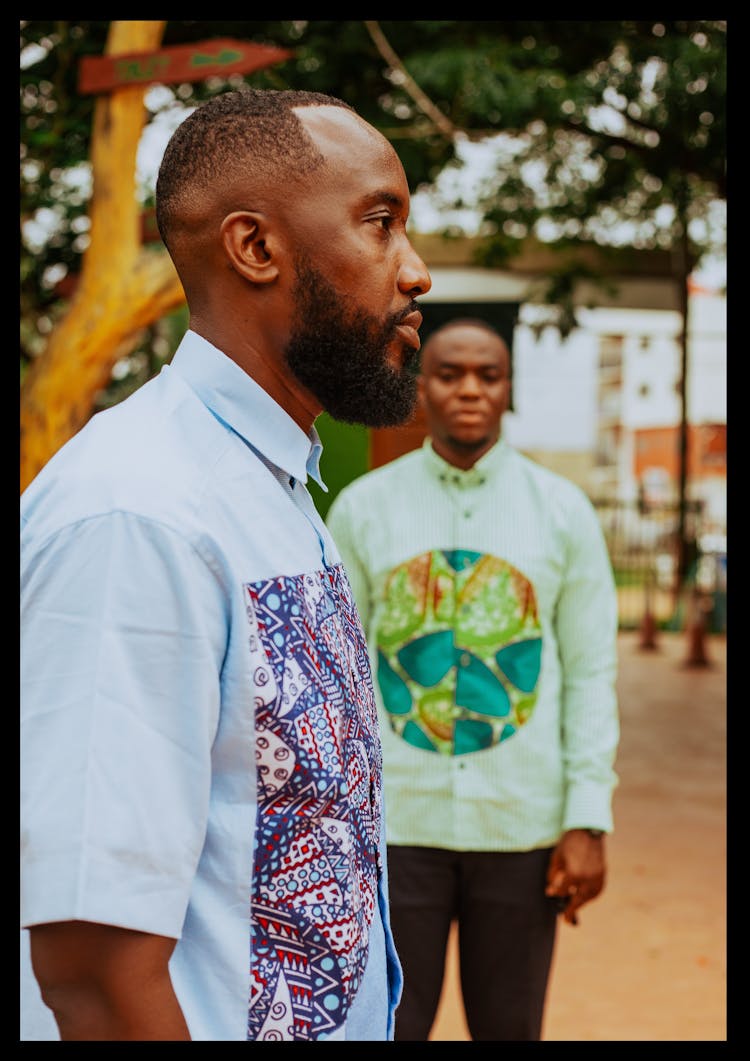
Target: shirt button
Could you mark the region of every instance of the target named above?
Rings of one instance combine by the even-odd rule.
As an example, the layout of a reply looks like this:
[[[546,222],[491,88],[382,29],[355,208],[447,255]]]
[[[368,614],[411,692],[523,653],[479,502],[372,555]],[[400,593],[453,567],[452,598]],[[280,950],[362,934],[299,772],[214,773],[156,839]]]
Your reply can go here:
[[[468,511],[464,511],[464,516],[465,518],[469,518],[471,516],[471,512],[467,510]]]
[[[460,656],[460,665],[464,667],[468,666],[471,660],[469,653],[465,652]]]

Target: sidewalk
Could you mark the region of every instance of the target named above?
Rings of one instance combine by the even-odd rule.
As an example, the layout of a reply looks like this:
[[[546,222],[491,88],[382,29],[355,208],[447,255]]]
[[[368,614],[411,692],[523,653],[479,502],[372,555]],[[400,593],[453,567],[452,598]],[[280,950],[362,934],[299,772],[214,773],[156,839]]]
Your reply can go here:
[[[710,667],[684,667],[689,645],[685,633],[659,633],[655,651],[640,650],[638,634],[621,634],[619,689],[622,734],[617,766],[620,783],[614,799],[615,832],[608,841],[609,877],[606,892],[582,911],[578,928],[561,923],[549,990],[544,1041],[726,1041],[726,643],[724,637],[708,636],[704,642]],[[431,1041],[469,1041],[457,980],[455,947],[450,949],[442,998]]]

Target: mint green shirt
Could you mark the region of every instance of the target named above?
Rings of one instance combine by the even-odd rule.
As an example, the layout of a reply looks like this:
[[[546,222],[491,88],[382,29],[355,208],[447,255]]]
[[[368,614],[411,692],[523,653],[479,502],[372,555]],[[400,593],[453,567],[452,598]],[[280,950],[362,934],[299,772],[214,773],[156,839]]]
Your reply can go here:
[[[428,438],[420,448],[355,480],[333,501],[327,522],[341,554],[366,632],[381,720],[388,843],[465,850],[527,850],[555,844],[562,831],[576,827],[613,828],[612,797],[617,781],[614,765],[619,734],[616,692],[617,599],[609,556],[596,512],[583,491],[570,481],[528,459],[501,440],[467,472],[440,459]]]

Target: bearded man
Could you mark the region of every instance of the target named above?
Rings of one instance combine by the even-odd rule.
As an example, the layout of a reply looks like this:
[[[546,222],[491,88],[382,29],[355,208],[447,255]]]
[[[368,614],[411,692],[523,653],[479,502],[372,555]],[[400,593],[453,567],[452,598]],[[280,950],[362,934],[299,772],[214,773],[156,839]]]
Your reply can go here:
[[[41,471],[22,497],[22,921],[34,975],[25,993],[23,1039],[78,1041],[389,1040],[402,977],[389,928],[379,729],[364,635],[339,554],[305,487],[309,475],[318,482],[321,445],[313,423],[323,408],[338,418],[380,427],[405,421],[414,406],[421,317],[415,300],[430,289],[430,276],[406,236],[410,191],[392,145],[341,100],[310,92],[244,90],[215,97],[188,116],[167,144],[157,182],[157,221],[188,298],[189,326],[169,366],[118,406],[94,417]]]

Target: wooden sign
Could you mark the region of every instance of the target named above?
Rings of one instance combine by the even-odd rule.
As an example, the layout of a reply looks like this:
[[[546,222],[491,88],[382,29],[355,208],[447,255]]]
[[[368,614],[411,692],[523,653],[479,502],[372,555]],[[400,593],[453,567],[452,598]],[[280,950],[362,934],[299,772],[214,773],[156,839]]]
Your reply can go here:
[[[155,83],[171,83],[203,81],[212,76],[227,76],[234,73],[247,73],[285,61],[295,56],[292,51],[259,43],[225,38],[165,48],[157,52],[129,53],[115,56],[85,57],[80,62],[78,91],[82,94],[103,93],[127,86]]]

